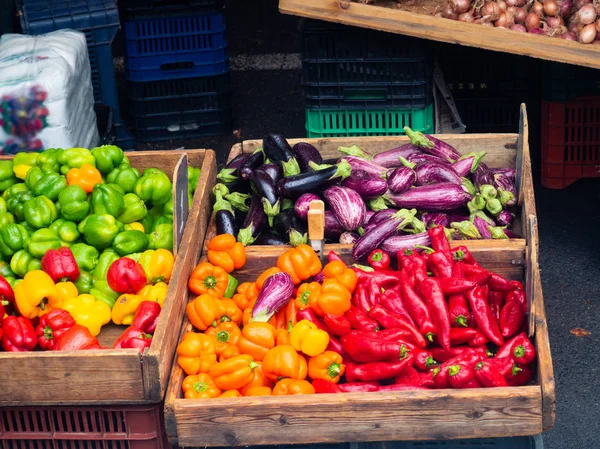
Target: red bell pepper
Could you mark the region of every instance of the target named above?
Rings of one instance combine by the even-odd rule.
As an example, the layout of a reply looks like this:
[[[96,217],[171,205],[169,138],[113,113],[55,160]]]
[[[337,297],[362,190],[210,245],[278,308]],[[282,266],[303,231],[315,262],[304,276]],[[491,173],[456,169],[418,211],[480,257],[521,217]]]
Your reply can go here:
[[[494,317],[487,302],[488,290],[487,286],[485,287],[477,287],[467,292],[467,298],[475,321],[481,333],[482,333],[491,341],[500,347],[504,342],[504,341],[497,322]]]
[[[437,278],[448,278],[452,277],[452,268],[453,262],[442,252],[437,251],[429,254],[429,261],[431,268],[433,272]]]
[[[514,361],[520,365],[526,365],[534,361],[536,353],[533,345],[525,333],[523,332],[509,341],[499,349],[496,355],[497,358],[507,357],[511,357]]]
[[[422,281],[420,287],[421,296],[423,297],[430,311],[437,330],[436,335],[438,341],[441,347],[445,349],[449,349],[451,345],[450,338],[450,320],[448,307],[443,294],[438,279],[429,278]]]
[[[314,379],[312,382],[312,386],[314,387],[316,395],[317,394],[342,393],[342,391],[337,384],[328,381],[323,379]]]
[[[510,374],[506,378],[507,382],[509,386],[522,386],[528,383],[532,376],[532,371],[530,367],[526,365],[520,365],[518,366],[514,366]]]
[[[451,277],[446,278],[440,278],[439,280],[441,289],[444,295],[449,295],[462,294],[475,287],[476,283],[473,281],[461,278]]]
[[[431,240],[431,245],[434,250],[439,252],[450,251],[450,244],[448,239],[445,233],[444,227],[440,226],[436,226],[427,230],[428,234]]]
[[[511,296],[512,299],[508,300],[503,307],[500,313],[500,318],[499,323],[502,336],[506,338],[511,337],[517,333],[518,333],[526,317],[526,311],[520,301]]]
[[[505,278],[495,273],[492,273],[489,283],[489,288],[494,291],[509,292],[515,290],[515,286],[512,282]]]
[[[451,326],[460,327],[467,327],[472,321],[472,317],[468,305],[466,297],[464,294],[458,294],[456,295],[451,295],[448,299],[448,304],[450,320]]]
[[[498,387],[507,386],[508,384],[504,377],[496,367],[496,366],[488,361],[483,361],[478,363],[475,367],[475,376],[480,383],[485,387]]]
[[[402,286],[403,298],[403,303],[406,307],[407,310],[413,319],[418,325],[421,332],[428,341],[433,341],[433,336],[437,333],[437,329],[433,323],[430,312],[426,305],[413,288],[405,282]]]
[[[491,310],[492,314],[498,322],[500,318],[500,313],[504,303],[504,296],[502,292],[496,291],[489,291],[488,296],[488,304]]]
[[[379,271],[384,271],[390,269],[391,259],[389,255],[384,251],[380,249],[374,249],[369,255],[367,259],[368,263],[374,270]]]
[[[152,342],[152,335],[146,333],[140,329],[136,328],[130,325],[117,339],[113,345],[113,349],[130,348],[138,349],[142,351],[150,346]]]
[[[408,367],[412,365],[412,358],[410,355],[401,360],[390,362],[376,362],[360,364],[350,363],[346,366],[346,371],[345,375],[348,382],[361,381],[378,381],[393,378],[399,375]]]
[[[413,366],[418,370],[423,372],[431,369],[435,367],[436,363],[430,351],[425,350],[416,348],[411,351],[413,358]]]
[[[103,347],[99,343],[96,337],[93,336],[87,328],[81,325],[76,324],[65,332],[58,341],[56,346],[56,350],[81,350],[102,349]]]
[[[418,330],[401,318],[393,314],[380,305],[376,305],[369,313],[369,316],[375,320],[385,329],[401,329],[411,333],[412,335],[411,341],[415,341],[417,346],[424,348],[427,346],[427,342],[423,336],[418,331]]]
[[[10,313],[10,310],[13,306],[15,301],[14,294],[12,287],[4,277],[0,276],[0,305],[4,306],[4,313]],[[2,317],[5,316],[3,312]]]
[[[454,265],[460,265],[454,271],[460,271],[460,272],[464,278],[474,281],[477,285],[482,286],[487,285],[490,281],[492,274],[491,272],[479,267],[472,265],[467,264],[463,262],[458,262]]]
[[[457,346],[467,343],[478,336],[478,330],[471,328],[451,328],[450,331],[451,346]]]
[[[71,249],[67,247],[61,247],[61,248],[54,250],[53,249],[47,250],[41,260],[41,264],[42,270],[48,274],[52,278],[54,282],[65,281],[69,281],[73,282],[78,279],[80,275],[80,271]]]
[[[448,372],[448,381],[450,386],[454,388],[467,388],[471,386],[472,382],[475,378],[475,374],[473,366],[463,363],[458,363],[449,367]]]
[[[323,330],[328,331],[328,328],[312,309],[309,308],[301,310],[298,310],[296,315],[297,321],[306,320],[311,322],[316,325],[319,329]]]
[[[324,315],[324,321],[329,330],[332,334],[340,337],[347,334],[352,330],[352,326],[349,320],[344,316],[337,316],[329,314]]]
[[[470,265],[479,266],[479,265],[476,261],[467,247],[463,245],[451,248],[451,252],[454,262],[463,262]]]
[[[52,350],[56,349],[57,343],[64,333],[76,324],[75,321],[69,312],[61,309],[52,309],[50,312],[40,317],[39,323],[36,329],[36,333],[39,346],[45,350]]]
[[[338,384],[338,388],[343,392],[347,393],[356,392],[371,392],[378,391],[380,385],[376,382],[352,382],[348,383]]]
[[[158,321],[161,310],[161,306],[157,302],[149,301],[144,301],[139,305],[130,325],[148,334],[154,334]]]
[[[402,297],[402,290],[400,282],[398,285],[393,288],[385,290],[381,296],[380,303],[383,307],[402,319],[415,328],[415,323],[409,313],[404,304]]]
[[[147,281],[145,272],[142,266],[138,263],[131,259],[126,257],[122,257],[113,262],[109,268],[107,275],[107,281],[111,289],[118,293],[136,293],[142,289],[146,284]]]
[[[388,341],[375,338],[369,338],[351,333],[341,338],[342,345],[346,351],[354,361],[364,363],[382,361],[397,360],[405,355],[410,350],[405,342],[395,341]]]
[[[33,351],[37,344],[37,339],[35,330],[30,320],[21,316],[10,316],[2,321],[2,329],[3,333],[2,338],[2,346],[5,351],[12,352],[22,352]]]
[[[358,330],[374,332],[379,330],[379,326],[376,321],[368,317],[368,315],[358,307],[353,306],[346,312],[345,316],[351,324],[352,328]],[[298,321],[302,318],[298,317]],[[299,310],[298,315],[301,314]]]

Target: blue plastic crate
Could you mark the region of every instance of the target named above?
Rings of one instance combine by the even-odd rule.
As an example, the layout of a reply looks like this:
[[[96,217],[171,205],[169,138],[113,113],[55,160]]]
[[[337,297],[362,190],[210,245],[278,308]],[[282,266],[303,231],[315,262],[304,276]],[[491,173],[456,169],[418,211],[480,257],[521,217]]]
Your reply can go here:
[[[149,19],[137,19],[124,21],[124,29],[126,44],[126,78],[131,81],[155,81],[168,79],[218,75],[229,71],[229,60],[224,17],[222,13]]]

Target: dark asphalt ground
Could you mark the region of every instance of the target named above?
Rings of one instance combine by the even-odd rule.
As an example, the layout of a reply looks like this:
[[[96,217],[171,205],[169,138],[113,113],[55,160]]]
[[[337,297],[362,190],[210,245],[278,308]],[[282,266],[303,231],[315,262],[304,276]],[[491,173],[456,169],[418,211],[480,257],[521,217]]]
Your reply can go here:
[[[554,428],[544,436],[545,449],[594,449],[600,447],[599,390],[600,369],[594,355],[600,343],[600,240],[597,234],[600,230],[600,182],[596,180],[583,180],[563,190],[544,189],[536,178],[536,195],[540,235],[540,262],[556,382],[557,405],[556,410],[557,419]],[[300,84],[301,72],[297,71],[248,71],[232,72],[235,128],[241,130],[241,139],[260,138],[268,131],[279,132],[290,137],[304,136],[304,116]],[[296,30],[299,19],[279,14],[276,0],[229,0],[226,9],[231,55],[243,54],[294,53],[300,52],[300,39]],[[175,141],[152,145],[151,148],[214,148],[219,156],[219,161],[223,162],[231,146],[240,140],[233,135],[185,141]],[[533,143],[531,150],[533,154],[535,177],[539,179],[539,148]],[[592,332],[589,337],[577,338],[569,331],[577,326]]]

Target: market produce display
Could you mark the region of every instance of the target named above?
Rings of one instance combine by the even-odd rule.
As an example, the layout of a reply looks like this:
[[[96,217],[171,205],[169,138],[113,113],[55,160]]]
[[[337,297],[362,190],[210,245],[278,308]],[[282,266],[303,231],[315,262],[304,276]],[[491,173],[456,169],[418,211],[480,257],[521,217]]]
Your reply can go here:
[[[89,150],[84,148],[50,149],[40,153],[19,153],[11,160],[0,160],[0,258],[0,337],[4,351],[62,350],[103,348],[96,338],[107,323],[129,326],[115,344],[116,348],[144,348],[150,345],[156,322],[165,298],[174,263],[173,248],[173,214],[172,185],[168,176],[160,169],[148,168],[141,173],[133,167],[121,149],[114,146],[103,146]],[[197,183],[197,169],[189,168],[190,193]]]
[[[419,244],[426,245],[430,242],[426,230],[435,225],[443,226],[451,239],[503,239],[517,237],[510,228],[515,216],[511,209],[517,202],[514,168],[491,169],[483,161],[485,152],[462,155],[450,145],[431,136],[404,128],[412,143],[374,155],[368,154],[356,146],[339,148],[342,157],[333,161],[323,161],[319,152],[309,143],[298,143],[292,148],[282,136],[270,133],[263,141],[263,146],[252,154],[243,153],[233,159],[218,174],[219,183],[213,190],[215,197],[214,211],[217,235],[230,234],[243,244],[298,245],[307,242],[307,213],[311,201],[322,199],[328,204],[325,216],[325,236],[328,241],[356,244],[354,256],[359,261],[378,246],[394,255],[399,251]]]
[[[332,251],[325,267],[310,246],[304,244],[285,250],[277,260],[276,266],[267,269],[253,282],[239,284],[232,274],[245,263],[244,246],[228,233],[215,237],[208,244],[208,262],[201,261],[190,276],[188,287],[196,296],[186,307],[188,319],[195,329],[184,334],[177,348],[177,362],[186,375],[182,383],[183,396],[188,399],[326,393],[388,391],[435,388],[476,388],[526,385],[531,378],[536,352],[526,333],[526,296],[521,282],[508,280],[481,267],[465,246],[451,247],[442,226],[435,226],[427,231],[432,248],[414,248],[397,253],[398,268],[393,267],[390,255],[381,249],[373,250],[367,259],[371,266],[347,265]]]

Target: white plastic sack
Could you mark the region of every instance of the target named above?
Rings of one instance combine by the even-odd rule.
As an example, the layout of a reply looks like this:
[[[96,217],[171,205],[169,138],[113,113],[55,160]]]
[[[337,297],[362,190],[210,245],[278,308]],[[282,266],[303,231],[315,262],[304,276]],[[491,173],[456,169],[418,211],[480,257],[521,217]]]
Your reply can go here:
[[[98,145],[99,139],[96,122],[90,64],[85,36],[80,31],[60,30],[45,35],[29,36],[14,34],[3,35],[0,39],[0,152],[11,154],[21,151],[38,151],[49,148],[92,147]]]

